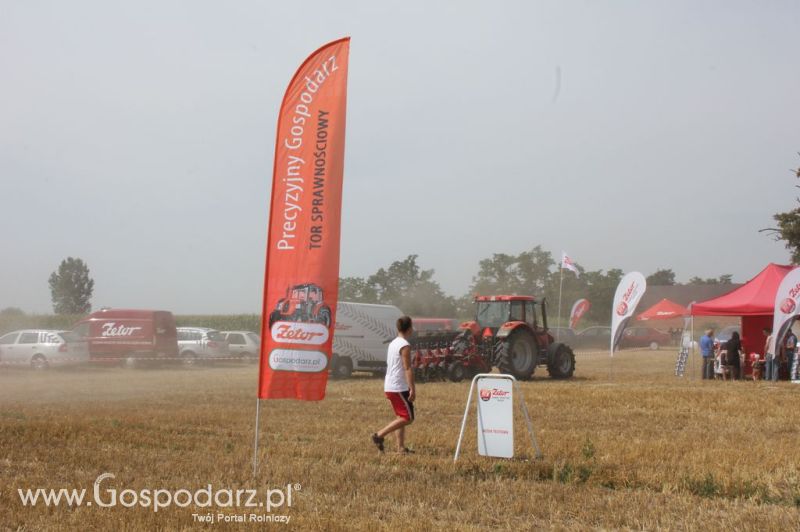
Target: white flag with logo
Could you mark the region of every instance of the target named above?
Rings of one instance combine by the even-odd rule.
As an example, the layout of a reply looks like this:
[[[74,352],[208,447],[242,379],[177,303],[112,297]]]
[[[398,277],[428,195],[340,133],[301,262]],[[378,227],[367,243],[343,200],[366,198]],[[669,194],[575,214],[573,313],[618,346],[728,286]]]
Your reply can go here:
[[[628,321],[633,315],[638,304],[645,292],[646,288],[646,278],[639,272],[630,272],[623,277],[616,290],[612,310],[611,333],[611,344],[610,349],[612,357]]]
[[[786,275],[779,286],[776,296],[774,307],[773,332],[768,350],[772,354],[778,354],[779,349],[777,347],[785,338],[794,320],[800,313],[800,268],[795,268]]]
[[[561,268],[567,269],[575,273],[577,278],[580,276],[579,271],[577,267],[572,260],[566,253],[562,251],[562,255]]]

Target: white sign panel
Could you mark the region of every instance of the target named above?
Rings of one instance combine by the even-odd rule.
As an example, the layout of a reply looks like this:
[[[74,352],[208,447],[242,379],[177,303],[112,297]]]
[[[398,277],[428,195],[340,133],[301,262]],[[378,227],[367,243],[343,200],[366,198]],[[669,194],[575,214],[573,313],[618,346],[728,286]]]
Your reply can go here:
[[[776,343],[784,340],[795,318],[800,312],[800,268],[795,268],[786,275],[779,286],[776,295],[774,307],[773,332],[769,348],[770,354],[775,354],[780,351],[776,347]]]
[[[477,426],[478,448],[480,455],[487,456],[511,458],[514,454],[513,417],[513,383],[510,379],[498,378],[480,378],[477,383],[478,391]]]
[[[618,286],[615,295],[612,310],[611,335],[611,343],[610,348],[612,356],[613,355],[628,321],[633,315],[638,304],[645,292],[646,288],[646,278],[639,272],[630,272],[623,277]]]

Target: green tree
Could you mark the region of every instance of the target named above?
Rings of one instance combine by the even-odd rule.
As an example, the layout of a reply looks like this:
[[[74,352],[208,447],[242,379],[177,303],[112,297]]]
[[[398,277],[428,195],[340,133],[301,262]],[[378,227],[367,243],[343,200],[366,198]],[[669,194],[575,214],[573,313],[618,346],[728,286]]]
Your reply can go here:
[[[339,293],[338,300],[343,301],[366,303],[378,303],[377,293],[374,287],[367,282],[367,280],[361,277],[346,277],[339,279]]]
[[[586,282],[587,297],[591,304],[591,308],[586,319],[599,323],[605,324],[610,322],[614,295],[618,285],[624,274],[621,269],[611,269],[604,273],[602,270],[587,272],[583,276]]]
[[[88,266],[79,258],[68,257],[60,263],[58,270],[52,273],[49,279],[49,283],[54,311],[57,314],[81,314],[89,312],[91,308],[90,300],[93,293],[94,281],[90,278]]]
[[[777,227],[763,229],[759,232],[765,232],[773,235],[777,241],[784,241],[786,248],[790,251],[793,264],[800,264],[800,208],[796,208],[789,211],[775,214],[773,218],[777,224]],[[800,178],[800,166],[797,169],[792,171],[799,180]],[[795,203],[800,203],[800,198],[795,198]],[[800,188],[800,185],[795,185],[795,188]]]
[[[648,286],[662,286],[666,285],[670,286],[675,285],[675,273],[670,269],[658,269],[657,271],[647,277],[646,280]]]
[[[687,284],[692,285],[728,285],[732,284],[732,274],[724,274],[716,278],[702,278],[698,276],[695,276],[690,279]]]
[[[479,263],[479,271],[473,279],[471,290],[473,294],[487,295],[498,294],[511,294],[543,296],[553,275],[552,267],[556,264],[551,253],[542,249],[540,245],[528,251],[523,252],[516,256],[502,253],[495,254],[490,258],[483,259]]]
[[[448,317],[455,316],[457,311],[455,298],[445,295],[437,282],[433,280],[434,269],[424,270],[417,263],[418,255],[409,255],[406,259],[393,262],[388,268],[381,268],[366,280],[366,287],[361,287],[361,293],[375,298],[377,302],[394,305],[398,307],[408,315],[424,317]]]

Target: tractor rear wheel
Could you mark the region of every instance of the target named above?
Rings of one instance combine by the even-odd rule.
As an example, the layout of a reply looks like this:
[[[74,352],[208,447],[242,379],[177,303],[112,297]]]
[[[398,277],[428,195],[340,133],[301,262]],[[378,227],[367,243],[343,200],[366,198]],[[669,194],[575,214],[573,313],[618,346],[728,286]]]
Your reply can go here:
[[[537,346],[533,337],[525,331],[520,331],[511,334],[506,340],[501,342],[496,356],[497,366],[502,373],[510,374],[519,380],[529,380],[535,371],[537,360]]]
[[[559,344],[551,355],[548,360],[548,372],[551,378],[558,379],[567,379],[573,376],[575,368],[575,357],[571,348],[563,344]]]

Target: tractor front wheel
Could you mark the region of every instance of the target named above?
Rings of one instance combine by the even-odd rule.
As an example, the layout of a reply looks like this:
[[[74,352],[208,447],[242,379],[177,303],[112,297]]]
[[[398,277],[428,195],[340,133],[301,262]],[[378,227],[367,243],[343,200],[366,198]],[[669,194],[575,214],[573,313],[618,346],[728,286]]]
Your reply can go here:
[[[567,379],[573,376],[575,368],[575,357],[572,349],[568,346],[560,343],[551,354],[548,359],[548,372],[551,378],[558,379]]]
[[[324,308],[320,310],[317,318],[317,322],[323,324],[327,328],[329,328],[331,323],[331,312],[328,308]]]
[[[280,320],[281,316],[281,312],[277,310],[273,310],[269,317],[269,326],[271,330],[272,326],[275,322]]]
[[[510,374],[519,380],[529,380],[534,373],[537,361],[537,346],[533,337],[529,334],[525,332],[519,331],[510,335],[507,339],[501,342],[497,352],[497,366],[501,373]]]
[[[467,371],[462,362],[460,361],[454,361],[448,366],[447,371],[447,375],[448,379],[452,382],[461,382],[467,375]]]

